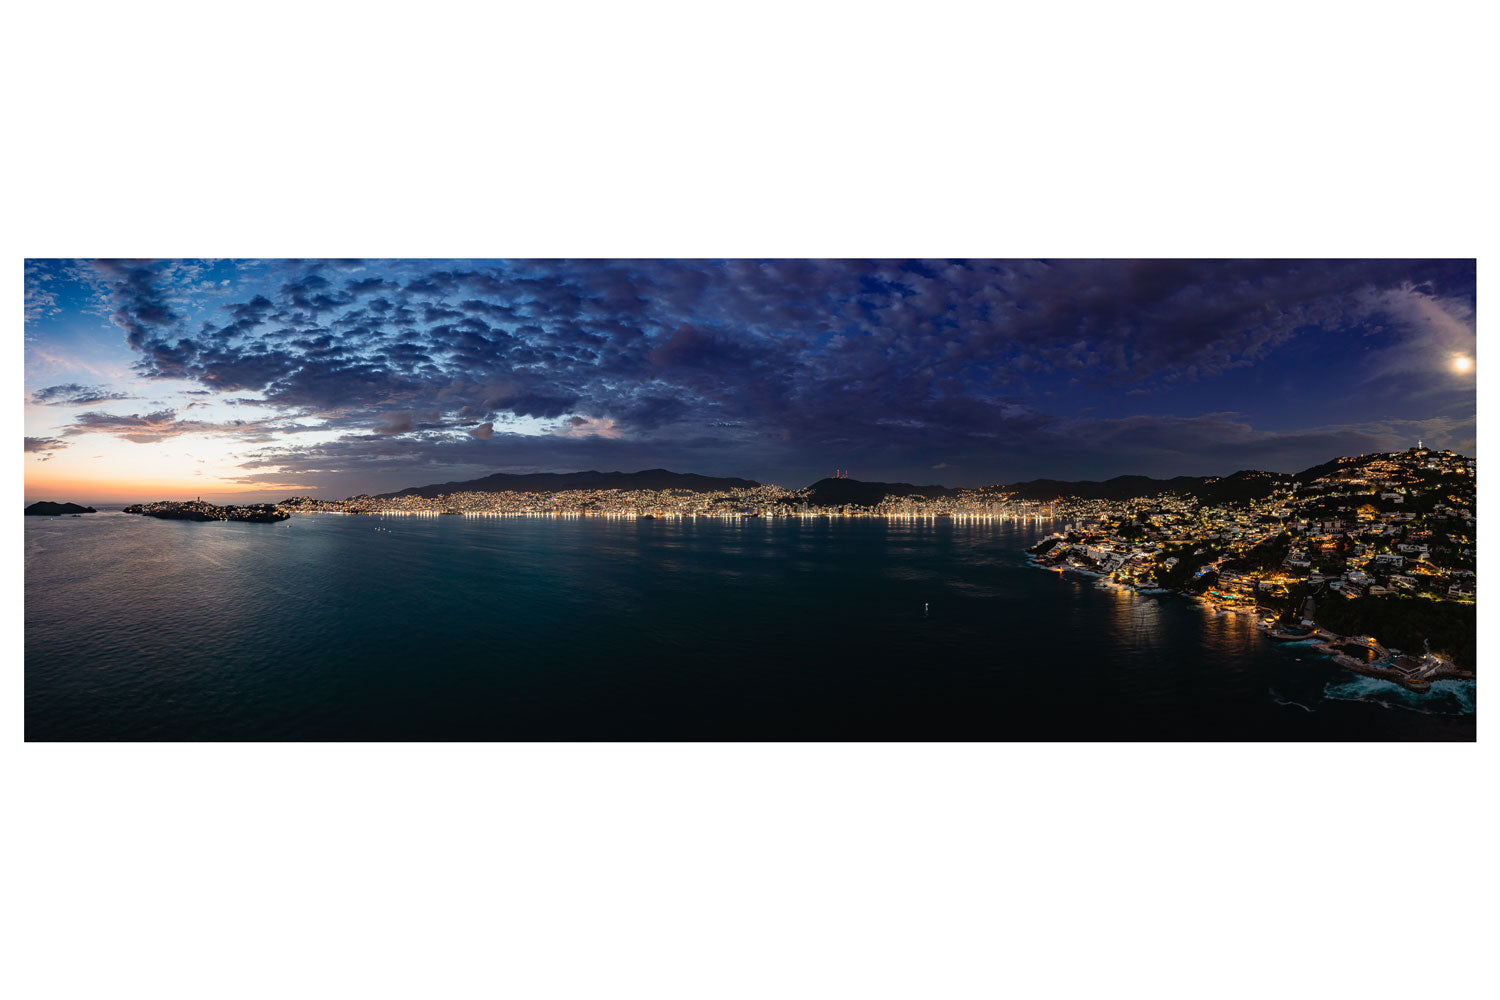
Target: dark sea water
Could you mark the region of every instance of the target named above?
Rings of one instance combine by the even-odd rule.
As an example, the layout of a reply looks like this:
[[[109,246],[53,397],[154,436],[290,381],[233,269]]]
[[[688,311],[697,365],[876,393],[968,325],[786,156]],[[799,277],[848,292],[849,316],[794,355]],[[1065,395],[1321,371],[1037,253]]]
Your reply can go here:
[[[635,521],[302,515],[274,525],[177,522],[106,512],[79,517],[25,519],[25,727],[29,740],[963,739],[970,740],[1473,740],[1474,683],[1443,682],[1425,696],[1349,673],[1302,647],[1267,640],[1248,617],[1217,617],[1177,595],[1143,595],[1035,568],[1023,550],[1049,528],[1023,524],[880,521]]]

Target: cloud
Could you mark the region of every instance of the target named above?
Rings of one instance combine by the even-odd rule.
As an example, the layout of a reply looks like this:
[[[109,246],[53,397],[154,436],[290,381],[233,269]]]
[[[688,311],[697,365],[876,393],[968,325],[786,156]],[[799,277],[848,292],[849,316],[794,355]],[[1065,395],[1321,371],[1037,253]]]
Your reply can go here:
[[[1085,261],[1031,262],[730,261],[726,262],[519,262],[453,268],[404,265],[405,278],[368,276],[339,289],[318,264],[283,263],[281,283],[223,310],[232,321],[189,332],[146,266],[105,265],[115,321],[125,329],[151,375],[181,375],[224,387],[260,389],[288,403],[335,405],[348,394],[425,395],[471,383],[475,399],[498,411],[550,419],[589,402],[630,424],[625,412],[644,392],[734,410],[724,388],[731,386],[746,408],[792,399],[818,379],[873,381],[915,373],[1007,385],[1028,374],[1071,373],[1086,380],[1131,382],[1211,377],[1257,361],[1305,327],[1344,324],[1355,291],[1385,287],[1398,276],[1431,282],[1442,268],[1399,262]],[[510,392],[481,395],[491,380],[512,385]]]
[[[575,415],[565,421],[551,432],[556,435],[578,438],[590,437],[619,438],[623,436],[621,430],[612,418],[594,418]]]
[[[107,290],[113,308],[109,318],[125,331],[131,346],[144,350],[152,349],[162,331],[171,327],[180,317],[173,309],[158,279],[158,271],[148,261],[98,260],[92,264]]]
[[[1064,421],[1049,429],[1047,443],[1059,458],[1079,469],[1114,468],[1115,474],[1134,472],[1163,475],[1187,474],[1226,474],[1247,467],[1279,472],[1296,472],[1336,456],[1400,450],[1414,445],[1419,438],[1442,442],[1472,455],[1476,422],[1471,418],[1385,419],[1304,427],[1293,430],[1260,430],[1247,414],[1224,412],[1189,416],[1155,415]]]
[[[1475,305],[1463,296],[1434,294],[1429,288],[1404,283],[1395,287],[1365,291],[1361,301],[1369,315],[1388,324],[1391,335],[1388,343],[1367,353],[1362,362],[1365,381],[1397,377],[1426,389],[1453,382],[1452,360],[1458,356],[1474,357],[1477,346]]]
[[[28,437],[24,437],[24,452],[29,453],[41,453],[55,451],[68,447],[68,443],[60,438],[50,437]]]
[[[270,420],[237,420],[218,422],[179,419],[175,410],[168,408],[148,413],[120,415],[91,411],[80,414],[61,432],[66,436],[76,436],[89,433],[103,433],[136,443],[152,443],[187,434],[233,435],[248,440],[266,440],[273,431],[281,433],[323,429],[318,427],[274,422]]]
[[[405,434],[413,430],[415,426],[413,414],[409,413],[395,415],[390,421],[379,425],[374,429],[376,434],[385,435],[396,435]]]
[[[76,435],[94,432],[104,433],[137,443],[154,442],[185,433],[208,429],[213,426],[202,422],[177,420],[175,410],[166,409],[144,414],[115,415],[97,411],[86,412],[77,416],[74,422],[64,433],[70,435]]]
[[[38,389],[32,393],[31,398],[34,403],[45,405],[90,405],[104,402],[133,399],[130,395],[100,386],[87,386],[74,383],[70,383]]]
[[[755,461],[792,477],[834,466],[918,475],[940,444],[950,475],[982,478],[1089,462],[1195,462],[1213,457],[1211,443],[1277,455],[1241,420],[1218,413],[1244,402],[1213,399],[1220,387],[1251,386],[1250,374],[1295,371],[1320,343],[1341,348],[1301,368],[1326,374],[1332,387],[1342,367],[1389,379],[1447,343],[1473,343],[1473,261],[839,261],[105,261],[71,266],[124,336],[144,377],[185,379],[203,391],[253,393],[278,414],[348,438],[348,461],[394,439],[401,449],[380,459],[416,470],[453,457],[452,440],[482,449],[497,427],[536,424],[525,454],[549,469],[600,456],[640,454],[654,463],[714,460],[759,477]],[[225,433],[228,425],[152,419],[160,412],[119,419],[107,432],[153,439],[176,433]],[[1417,393],[1448,393],[1452,382],[1433,372],[1383,388],[1382,412],[1397,413]],[[1128,426],[1076,421],[1086,405],[1119,416],[1148,398],[1157,413]],[[1472,402],[1472,380],[1421,408],[1448,419]],[[281,453],[292,470],[311,453],[279,441],[263,458]],[[269,441],[294,425],[259,422],[241,431]],[[60,269],[27,285],[56,296]],[[1300,416],[1309,427],[1334,426],[1338,417]],[[471,453],[491,463],[497,448]]]
[[[26,324],[33,324],[47,317],[57,315],[61,310],[55,291],[51,286],[56,277],[47,261],[35,260],[26,260],[24,267],[24,315]]]

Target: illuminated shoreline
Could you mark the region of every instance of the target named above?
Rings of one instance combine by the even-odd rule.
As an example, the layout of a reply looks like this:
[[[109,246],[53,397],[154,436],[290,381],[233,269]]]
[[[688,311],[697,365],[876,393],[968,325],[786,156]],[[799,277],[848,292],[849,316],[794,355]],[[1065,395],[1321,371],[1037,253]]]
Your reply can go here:
[[[300,515],[315,515],[437,518],[447,516],[490,519],[524,518],[531,519],[670,520],[800,521],[821,520],[882,520],[927,523],[941,521],[964,523],[1023,522],[1048,522],[1060,519],[1062,515],[1034,514],[960,514],[944,513],[921,515],[879,512],[837,511],[777,513],[689,513],[665,511],[661,512],[540,511],[404,510],[303,510],[283,508]]]

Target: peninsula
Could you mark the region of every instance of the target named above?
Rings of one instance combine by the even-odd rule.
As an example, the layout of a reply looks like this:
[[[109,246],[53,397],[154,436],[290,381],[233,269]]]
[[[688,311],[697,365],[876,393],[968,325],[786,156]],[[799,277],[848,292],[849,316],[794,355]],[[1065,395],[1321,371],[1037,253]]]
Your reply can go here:
[[[1169,590],[1195,596],[1216,614],[1254,614],[1277,640],[1315,642],[1340,665],[1421,691],[1436,679],[1473,677],[1476,658],[1475,461],[1470,457],[1418,447],[1406,451],[1339,458],[1291,476],[1239,473],[1241,484],[1260,483],[1234,501],[1174,492],[1117,499],[1061,497],[1053,505],[1064,525],[1030,550],[1036,564],[1059,572],[1084,574],[1138,590]]]
[[[198,501],[159,501],[151,503],[130,505],[124,508],[124,512],[158,518],[198,521],[238,521],[258,523],[270,523],[286,520],[290,515],[274,504],[254,504],[239,506],[221,506]]]

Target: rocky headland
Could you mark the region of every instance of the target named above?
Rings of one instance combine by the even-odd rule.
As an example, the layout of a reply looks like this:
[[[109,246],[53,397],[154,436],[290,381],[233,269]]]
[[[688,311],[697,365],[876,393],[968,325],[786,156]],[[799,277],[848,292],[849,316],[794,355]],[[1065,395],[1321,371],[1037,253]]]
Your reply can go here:
[[[135,514],[166,519],[177,519],[197,521],[238,521],[258,523],[271,523],[288,519],[289,515],[273,504],[255,504],[239,506],[221,506],[198,501],[160,501],[151,503],[131,505],[123,509],[125,513]]]

